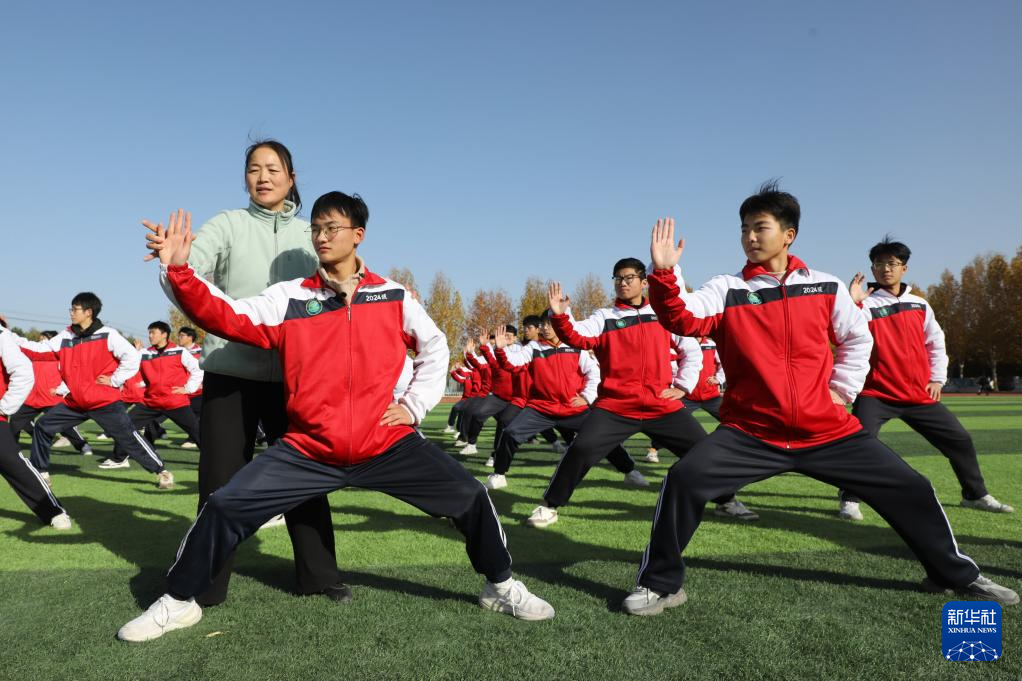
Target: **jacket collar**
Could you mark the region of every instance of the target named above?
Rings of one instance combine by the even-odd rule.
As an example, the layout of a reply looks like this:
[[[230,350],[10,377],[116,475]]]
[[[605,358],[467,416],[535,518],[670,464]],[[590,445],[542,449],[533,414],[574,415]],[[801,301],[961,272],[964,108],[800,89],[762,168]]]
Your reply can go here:
[[[747,281],[757,276],[763,275],[772,276],[762,265],[756,265],[748,261],[742,270],[742,276],[743,280]],[[789,274],[796,269],[808,270],[808,266],[798,257],[789,253],[788,258],[788,263],[785,275]]]
[[[614,302],[614,307],[620,309],[627,309],[638,310],[645,307],[649,304],[648,298],[644,296],[641,302],[638,306],[634,306],[626,302],[616,298]]]
[[[275,221],[285,224],[289,223],[297,213],[297,207],[293,202],[285,200],[283,211],[271,211],[250,200],[247,210],[249,214],[260,222],[272,225]]]
[[[900,298],[908,294],[911,290],[911,286],[903,282],[900,284],[901,288],[898,294],[889,293],[886,289],[881,288],[877,282],[870,282],[866,285],[874,289],[873,295],[884,296],[896,298]]]
[[[104,326],[100,319],[94,318],[92,323],[87,328],[83,329],[77,325],[73,325],[68,327],[72,334],[79,338],[83,338],[92,335],[98,331]]]
[[[334,290],[328,286],[321,275],[319,269],[301,282],[301,287],[313,289],[327,289]],[[371,286],[380,285],[386,283],[385,279],[365,267],[363,261],[363,266],[364,275],[359,286]]]

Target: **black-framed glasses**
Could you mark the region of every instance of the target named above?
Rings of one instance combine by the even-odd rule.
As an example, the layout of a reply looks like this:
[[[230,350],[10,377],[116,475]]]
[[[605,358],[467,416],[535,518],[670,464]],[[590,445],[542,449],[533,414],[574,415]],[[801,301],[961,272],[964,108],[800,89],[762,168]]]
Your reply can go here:
[[[877,271],[894,270],[905,265],[905,263],[895,260],[890,261],[874,261],[872,265]]]
[[[629,285],[634,281],[643,279],[640,275],[635,274],[631,274],[622,277],[616,275],[611,278],[614,284],[619,284],[623,283]]]

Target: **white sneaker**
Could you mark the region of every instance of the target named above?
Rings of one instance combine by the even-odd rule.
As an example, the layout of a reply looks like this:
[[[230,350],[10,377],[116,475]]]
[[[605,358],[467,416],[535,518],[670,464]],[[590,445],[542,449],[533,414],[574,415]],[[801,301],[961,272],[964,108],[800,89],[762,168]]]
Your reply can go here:
[[[174,487],[174,478],[172,473],[166,469],[158,473],[158,489],[165,490],[170,489]]]
[[[467,444],[460,452],[460,454],[465,455],[473,455],[478,454],[478,450],[475,444]]]
[[[52,442],[52,447],[67,447],[72,446],[70,442],[65,436],[61,436]]]
[[[544,528],[557,522],[558,520],[558,513],[557,509],[543,506],[542,505],[535,508],[529,518],[525,521],[527,525],[537,528]]]
[[[510,579],[504,582],[496,584],[487,581],[478,602],[482,608],[497,612],[510,614],[516,618],[528,621],[535,621],[551,619],[555,616],[555,612],[550,604],[530,592],[521,581]]]
[[[470,444],[466,441],[461,440],[460,437],[456,439],[454,443],[455,447],[464,447]]]
[[[639,487],[648,487],[650,482],[636,469],[634,469],[624,476],[624,482],[630,486]]]
[[[742,502],[736,499],[732,499],[727,502],[715,506],[714,515],[725,517],[731,517],[739,520],[748,521],[754,521],[759,519],[759,515],[746,507]]]
[[[988,494],[978,499],[972,500],[962,499],[961,504],[962,507],[997,513],[1010,513],[1014,512],[1013,507],[1001,502],[991,495]]]
[[[278,515],[274,516],[260,526],[259,530],[275,527],[286,524],[285,518],[283,514]]]
[[[84,456],[91,456],[93,455],[93,451],[90,445],[86,444],[85,444],[81,450],[81,454]]]
[[[484,466],[492,468],[495,464],[494,458],[491,455],[486,461],[484,465]]]
[[[51,527],[57,530],[70,530],[72,526],[72,522],[70,517],[65,511],[51,518],[50,525]]]
[[[102,460],[98,465],[99,468],[107,470],[112,469],[125,469],[130,467],[130,462],[128,458],[119,461],[109,458]]]
[[[553,452],[560,454],[565,454],[567,450],[567,446],[562,441],[558,440],[550,444]]]
[[[44,471],[39,473],[41,477],[48,487],[52,488],[52,483],[51,478],[49,473]]]
[[[652,463],[658,463],[660,462],[657,450],[653,449],[649,449],[645,457],[645,461]]]
[[[442,432],[445,434],[452,434],[456,432],[456,429],[451,426],[447,425]]]
[[[838,517],[842,519],[854,521],[859,521],[863,520],[863,515],[860,509],[858,502],[844,501],[840,502]]]
[[[181,601],[173,598],[168,594],[164,594],[143,613],[120,628],[117,634],[117,638],[123,641],[138,642],[153,640],[172,630],[189,627],[199,622],[202,617],[202,608],[192,599]]]
[[[975,581],[963,587],[954,588],[941,586],[926,577],[921,583],[924,590],[934,593],[943,593],[949,596],[955,594],[976,597],[983,600],[992,600],[1005,605],[1013,605],[1019,603],[1020,599],[1018,594],[1010,588],[1002,586],[983,576],[979,575]]]
[[[197,449],[198,447],[199,446],[195,443],[191,441],[185,441],[181,446],[182,449]]]
[[[493,473],[489,475],[485,484],[486,487],[491,490],[506,488],[508,484],[505,475]]]
[[[102,433],[97,436],[98,441],[99,440],[107,440],[110,438],[104,433]]]
[[[683,588],[672,594],[663,594],[642,586],[638,586],[623,600],[622,607],[625,612],[632,615],[648,616],[660,614],[664,609],[679,606],[686,602],[687,596]]]

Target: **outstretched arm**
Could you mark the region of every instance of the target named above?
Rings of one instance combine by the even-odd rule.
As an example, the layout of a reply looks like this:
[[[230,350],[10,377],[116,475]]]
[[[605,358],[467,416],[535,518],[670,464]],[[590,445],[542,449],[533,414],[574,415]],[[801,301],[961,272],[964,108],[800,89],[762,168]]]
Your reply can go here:
[[[224,338],[264,348],[275,347],[279,339],[279,332],[287,306],[287,298],[280,284],[270,287],[257,296],[239,300],[232,299],[212,284],[198,276],[187,263],[191,243],[195,238],[191,231],[191,215],[180,210],[171,216],[166,229],[158,224],[156,232],[145,235],[150,248],[157,254],[179,304],[186,315],[207,331]]]
[[[0,421],[4,421],[20,409],[34,386],[34,374],[31,362],[28,358],[18,347],[11,332],[0,330],[0,357],[4,371],[9,375],[7,389],[0,396]]]
[[[603,329],[603,317],[597,313],[581,323],[573,320],[570,314],[570,297],[566,296],[559,282],[552,282],[549,287],[548,292],[549,303],[552,314],[550,321],[558,337],[567,345],[584,350],[590,350],[596,348],[600,343],[600,339]]]
[[[657,220],[652,232],[650,252],[655,271],[649,276],[649,299],[661,325],[678,336],[696,336],[711,335],[717,327],[724,310],[724,296],[714,287],[706,286],[683,297],[674,270],[684,249],[684,239],[679,240],[676,248],[674,244],[675,227],[673,218]]]
[[[829,383],[834,403],[843,404],[853,402],[863,386],[869,370],[869,360],[873,344],[873,339],[862,311],[857,307],[844,287],[839,285],[832,310],[831,321],[832,340],[836,346],[836,356]]]

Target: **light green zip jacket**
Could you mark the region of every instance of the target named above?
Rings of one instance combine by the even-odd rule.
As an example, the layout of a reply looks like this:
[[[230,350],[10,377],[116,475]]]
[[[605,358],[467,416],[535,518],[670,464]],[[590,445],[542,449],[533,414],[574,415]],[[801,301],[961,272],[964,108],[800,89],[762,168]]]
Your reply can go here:
[[[197,231],[188,262],[195,271],[234,299],[255,296],[272,284],[313,274],[319,264],[307,230],[310,224],[295,216],[296,206],[288,200],[283,211],[271,212],[250,201],[249,208],[220,212]],[[203,346],[201,365],[205,371],[253,380],[282,382],[282,370],[277,352],[229,341],[207,333]]]

